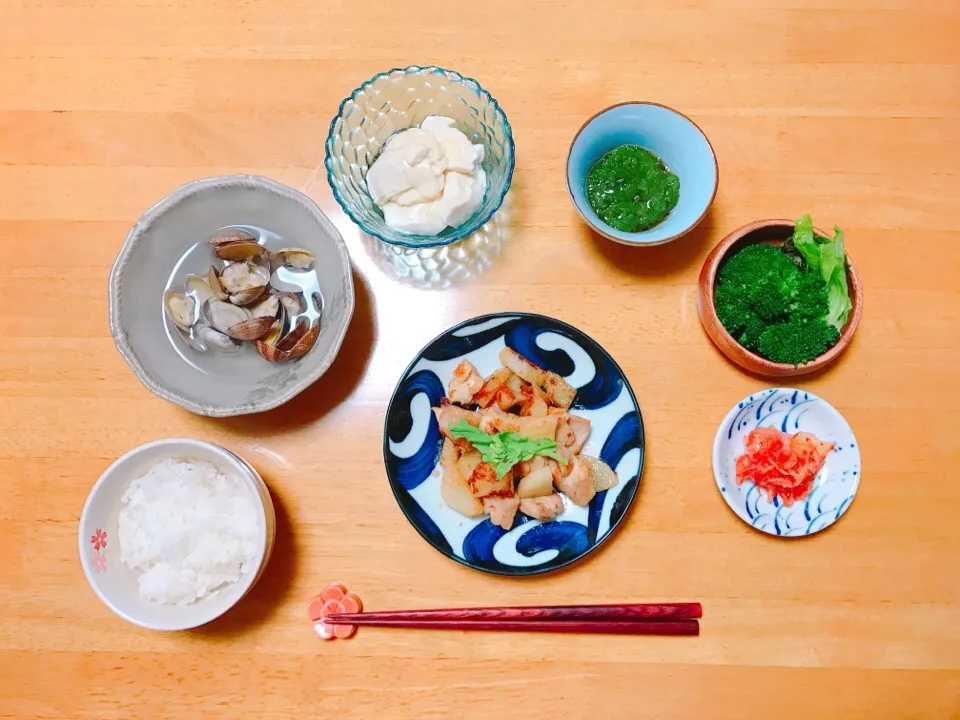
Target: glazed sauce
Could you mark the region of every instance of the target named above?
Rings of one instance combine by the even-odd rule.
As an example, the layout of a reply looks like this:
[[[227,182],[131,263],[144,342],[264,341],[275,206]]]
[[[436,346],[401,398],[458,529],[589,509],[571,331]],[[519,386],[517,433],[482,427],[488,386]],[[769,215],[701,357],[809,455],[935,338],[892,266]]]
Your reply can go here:
[[[589,170],[586,180],[586,196],[591,207],[601,220],[615,229],[627,232],[635,232],[649,229],[663,222],[677,205],[679,198],[680,181],[655,154],[637,145],[623,145],[604,154]]]
[[[772,502],[775,496],[780,498],[784,505],[789,506],[807,496],[812,489],[816,477],[823,465],[829,452],[835,447],[834,443],[824,442],[811,433],[802,432],[791,435],[769,427],[763,427],[754,429],[745,439],[745,452],[736,459],[736,481],[738,485],[750,480],[760,489],[766,492],[768,499]]]

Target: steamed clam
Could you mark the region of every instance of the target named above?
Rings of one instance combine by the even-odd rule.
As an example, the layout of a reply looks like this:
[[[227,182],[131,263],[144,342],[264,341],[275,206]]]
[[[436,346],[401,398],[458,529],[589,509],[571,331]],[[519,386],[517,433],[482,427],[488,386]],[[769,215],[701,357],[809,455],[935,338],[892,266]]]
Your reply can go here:
[[[265,317],[276,318],[281,309],[280,298],[276,295],[270,294],[265,297],[249,308],[254,317]]]
[[[233,354],[239,352],[241,348],[240,343],[236,342],[226,335],[217,331],[208,325],[201,323],[195,327],[195,332],[198,339],[216,351],[228,354]]]
[[[192,349],[199,352],[211,350],[230,354],[240,352],[245,341],[252,343],[262,358],[275,363],[300,358],[313,348],[319,337],[323,299],[317,291],[316,276],[309,272],[315,265],[315,255],[305,248],[288,247],[273,251],[264,246],[257,234],[239,226],[220,229],[205,241],[215,259],[204,275],[186,275],[183,287],[170,289],[163,295],[164,309],[183,341]],[[274,280],[274,273],[281,267],[286,269]]]
[[[225,228],[218,231],[207,239],[207,243],[213,246],[217,246],[225,243],[243,241],[256,241],[255,236],[248,232],[239,228]]]
[[[227,334],[230,328],[252,318],[251,313],[246,309],[221,300],[209,299],[202,307],[202,314],[207,323],[218,331]]]
[[[166,292],[164,296],[164,307],[168,315],[178,328],[188,332],[194,323],[195,319],[196,302],[193,297],[183,292],[170,290]]]
[[[228,293],[233,294],[259,287],[266,287],[270,280],[269,274],[260,266],[255,263],[247,261],[229,263],[219,274],[219,280],[224,290]]]
[[[217,245],[214,250],[214,255],[219,259],[229,261],[239,261],[248,260],[262,253],[264,249],[260,244],[252,240],[239,240],[224,243]]]
[[[280,326],[276,323],[268,335],[256,342],[256,348],[258,352],[264,359],[274,363],[297,359],[311,350],[319,337],[321,327],[319,322],[311,322],[302,316],[293,329],[286,336],[281,336],[278,331]]]
[[[284,265],[291,268],[301,270],[308,270],[313,267],[315,260],[314,254],[308,250],[301,248],[285,248],[277,251],[277,255],[281,258]]]

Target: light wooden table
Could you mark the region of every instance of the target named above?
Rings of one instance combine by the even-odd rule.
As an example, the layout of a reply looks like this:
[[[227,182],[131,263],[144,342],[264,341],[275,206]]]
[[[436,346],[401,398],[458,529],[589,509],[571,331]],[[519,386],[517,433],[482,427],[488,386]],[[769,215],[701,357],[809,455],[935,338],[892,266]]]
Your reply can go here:
[[[959,718],[960,712],[960,485],[958,362],[960,358],[960,6],[949,0],[734,0],[695,2],[613,0],[461,3],[290,0],[4,0],[0,6],[0,235],[4,260],[0,319],[0,718],[151,718],[725,718]],[[460,567],[430,548],[405,521],[387,486],[381,459],[382,420],[390,393],[408,359],[433,335],[469,316],[510,308],[551,314],[588,331],[623,365],[639,397],[649,438],[642,488],[624,529],[605,549],[570,571],[528,581],[494,578]],[[284,409],[257,417],[218,421],[195,417],[149,394],[124,364],[107,332],[106,278],[128,227],[142,211],[180,183],[202,175],[260,172],[308,192],[330,214],[348,241],[357,273],[357,310],[344,350],[328,375]],[[694,305],[695,280],[705,253],[725,233],[757,217],[797,217],[808,210],[821,226],[842,225],[866,288],[865,314],[854,344],[834,369],[796,384],[820,393],[843,412],[863,445],[864,480],[851,511],[830,531],[804,542],[780,542],[754,533],[725,507],[708,464],[714,429],[732,402],[765,385],[728,364],[703,336]],[[516,134],[518,165],[508,208],[474,256],[489,261],[484,271],[443,290],[419,287],[358,233],[332,200],[322,166],[326,128],[342,97],[378,71],[418,61],[437,62],[480,79],[505,108]],[[90,485],[115,457],[136,445],[162,436],[191,436],[221,442],[258,466],[275,495],[280,525],[274,559],[253,594],[221,621],[191,633],[157,635],[125,624],[101,605],[87,585],[76,556],[77,519]],[[722,171],[717,201],[702,227],[679,242],[646,251],[625,249],[595,237],[578,221],[567,199],[562,169],[569,141],[584,119],[603,106],[629,99],[653,99],[689,113],[712,139]],[[305,621],[306,598],[330,580],[343,579],[373,608],[673,598],[703,601],[706,616],[699,639],[580,637],[366,631],[350,642],[322,644]]]

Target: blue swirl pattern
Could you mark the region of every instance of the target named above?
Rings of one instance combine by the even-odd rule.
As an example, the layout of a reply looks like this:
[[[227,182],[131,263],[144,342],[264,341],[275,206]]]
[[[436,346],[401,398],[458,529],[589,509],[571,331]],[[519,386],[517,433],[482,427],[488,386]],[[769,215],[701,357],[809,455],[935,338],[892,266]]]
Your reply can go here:
[[[435,373],[428,371],[420,371],[403,379],[397,389],[394,399],[397,409],[396,413],[388,413],[385,435],[388,440],[399,443],[413,430],[413,419],[410,408],[413,398],[422,393],[426,394],[431,407],[438,407],[445,393],[442,383]],[[409,491],[417,487],[428,478],[438,462],[442,440],[437,421],[434,415],[430,412],[425,440],[411,457],[401,458],[389,451],[385,456],[388,473],[391,478],[395,477],[404,490]]]
[[[385,424],[384,457],[389,480],[399,504],[409,521],[430,544],[452,559],[481,571],[509,575],[537,574],[562,567],[582,558],[605,540],[622,521],[637,493],[644,460],[644,437],[642,417],[629,383],[613,359],[594,341],[571,326],[551,318],[521,313],[505,313],[475,318],[450,329],[427,345],[404,372],[389,406]],[[466,519],[445,506],[439,496],[439,474],[437,468],[443,440],[433,414],[415,417],[414,399],[425,394],[431,408],[438,406],[445,393],[444,387],[457,363],[467,356],[484,375],[499,365],[497,354],[506,345],[538,365],[563,376],[582,379],[573,408],[591,419],[593,428],[589,444],[599,446],[598,456],[621,473],[621,483],[607,492],[598,493],[588,508],[569,507],[556,521],[540,522],[518,512],[510,532],[493,525],[488,518]],[[423,442],[408,457],[400,457],[391,449],[408,440],[414,429],[427,427]],[[584,355],[591,361],[594,371],[576,365]],[[562,348],[571,342],[579,352],[571,354]]]

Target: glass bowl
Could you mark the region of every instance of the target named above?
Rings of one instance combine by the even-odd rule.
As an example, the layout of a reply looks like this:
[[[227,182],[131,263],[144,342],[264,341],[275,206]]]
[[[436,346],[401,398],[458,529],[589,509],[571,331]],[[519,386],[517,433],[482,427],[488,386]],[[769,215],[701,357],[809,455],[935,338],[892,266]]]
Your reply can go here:
[[[325,164],[329,183],[336,199],[347,215],[365,232],[391,244],[414,248],[443,246],[470,236],[492,217],[501,205],[511,183],[514,167],[514,143],[510,124],[496,100],[474,80],[453,71],[435,67],[410,66],[381,73],[364,83],[341,103],[338,113],[331,123],[327,139]],[[438,235],[421,235],[401,233],[387,226],[380,210],[372,200],[366,185],[366,172],[393,133],[418,125],[429,115],[440,115],[455,119],[457,127],[474,143],[482,143],[486,148],[482,165],[487,177],[487,187],[482,205],[467,221],[455,228],[448,227]]]

